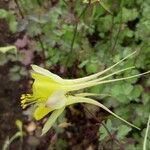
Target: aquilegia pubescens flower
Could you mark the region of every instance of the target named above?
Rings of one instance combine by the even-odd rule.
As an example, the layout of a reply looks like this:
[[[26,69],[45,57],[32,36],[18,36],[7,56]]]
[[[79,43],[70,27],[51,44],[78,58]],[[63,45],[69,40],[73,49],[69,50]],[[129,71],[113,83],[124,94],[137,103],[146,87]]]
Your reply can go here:
[[[36,120],[39,120],[49,113],[52,112],[49,118],[45,124],[41,134],[45,134],[51,127],[62,112],[64,111],[65,107],[66,107],[72,104],[79,103],[87,103],[92,104],[98,106],[102,108],[119,119],[123,121],[129,125],[138,129],[140,129],[139,128],[128,122],[111,111],[106,107],[102,104],[97,101],[90,98],[89,97],[95,94],[87,93],[76,93],[76,91],[87,88],[89,87],[112,82],[128,79],[140,76],[141,75],[149,73],[150,71],[140,74],[123,78],[108,80],[104,80],[107,78],[133,68],[135,67],[129,67],[115,72],[102,77],[99,77],[116,66],[129,57],[135,53],[136,52],[134,52],[107,69],[105,70],[89,76],[77,79],[63,79],[55,74],[54,74],[47,70],[42,68],[35,65],[32,65],[33,72],[31,73],[34,80],[34,82],[32,86],[32,94],[23,94],[21,97],[21,104],[23,108],[25,108],[30,105],[33,104],[35,105],[35,110],[33,115]]]

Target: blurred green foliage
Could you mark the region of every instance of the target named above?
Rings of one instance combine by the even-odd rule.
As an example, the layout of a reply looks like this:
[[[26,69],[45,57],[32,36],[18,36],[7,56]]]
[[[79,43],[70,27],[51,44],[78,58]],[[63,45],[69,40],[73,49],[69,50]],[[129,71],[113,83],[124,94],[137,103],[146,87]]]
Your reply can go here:
[[[0,19],[6,19],[8,21],[9,27],[10,29],[13,33],[17,31],[17,23],[16,18],[13,12],[14,11],[8,11],[4,9],[0,9]]]
[[[118,68],[119,69],[135,65],[137,67],[132,71],[127,71],[118,76],[127,76],[135,74],[139,72],[143,72],[150,69],[150,0],[131,0],[121,1],[106,0],[105,2],[112,14],[105,10],[99,3],[87,4],[83,4],[81,0],[72,2],[73,3],[61,1],[54,3],[52,3],[47,0],[33,0],[32,2],[29,0],[19,0],[19,4],[23,17],[16,22],[13,15],[12,11],[10,12],[1,9],[0,18],[5,18],[8,20],[10,28],[13,32],[19,32],[26,31],[26,33],[32,40],[37,38],[34,50],[38,54],[45,57],[44,59],[46,67],[54,69],[56,66],[60,66],[68,70],[70,70],[68,76],[82,76],[100,71],[109,66],[110,66],[136,49],[138,52],[136,56],[123,62]],[[135,131],[124,125],[120,125],[120,121],[116,119],[106,121],[106,126],[110,131],[117,132],[116,137],[119,140],[126,141],[131,138],[134,140],[128,145],[128,150],[142,150],[142,143],[147,120],[150,109],[150,94],[149,90],[150,84],[150,77],[148,75],[143,77],[115,83],[94,87],[89,90],[91,92],[108,94],[112,95],[103,99],[103,103],[108,107],[112,107],[115,112],[124,118],[142,128],[142,131]],[[109,135],[102,126],[100,128],[100,143]],[[14,68],[10,71],[14,73],[18,72],[19,68]],[[12,80],[16,80],[20,77],[11,77]],[[60,138],[59,143],[63,143]],[[131,136],[127,136],[129,132]],[[10,59],[8,55],[8,60]]]

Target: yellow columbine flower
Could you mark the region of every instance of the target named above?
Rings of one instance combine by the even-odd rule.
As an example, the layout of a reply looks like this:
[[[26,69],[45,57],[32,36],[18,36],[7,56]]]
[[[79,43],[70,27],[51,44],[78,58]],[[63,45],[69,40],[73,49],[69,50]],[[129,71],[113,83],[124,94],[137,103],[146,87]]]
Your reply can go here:
[[[65,107],[66,107],[72,104],[79,103],[87,103],[92,104],[98,106],[102,108],[119,119],[123,121],[129,125],[138,129],[140,129],[139,128],[128,122],[111,111],[106,107],[102,104],[88,97],[96,94],[88,93],[82,93],[76,94],[75,91],[94,86],[102,84],[128,79],[136,77],[149,73],[150,71],[140,74],[123,78],[108,80],[106,80],[107,78],[133,68],[135,67],[132,67],[126,68],[107,75],[102,77],[99,77],[110,70],[135,53],[136,52],[134,52],[107,69],[105,70],[89,76],[77,79],[63,79],[55,74],[54,74],[47,70],[42,68],[35,65],[32,65],[33,72],[32,73],[32,77],[34,80],[34,82],[32,86],[32,94],[23,94],[21,97],[21,104],[23,108],[25,108],[33,103],[35,106],[34,116],[36,120],[39,120],[49,113],[52,112],[51,116],[49,118],[45,124],[43,129],[42,134],[44,134],[49,130],[56,120],[60,114],[64,111]]]

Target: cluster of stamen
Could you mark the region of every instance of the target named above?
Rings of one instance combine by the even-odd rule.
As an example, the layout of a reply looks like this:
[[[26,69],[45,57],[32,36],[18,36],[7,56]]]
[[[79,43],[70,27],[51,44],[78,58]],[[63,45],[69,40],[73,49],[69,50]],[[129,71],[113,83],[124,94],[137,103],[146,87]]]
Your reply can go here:
[[[28,106],[35,103],[36,101],[33,97],[32,95],[28,94],[22,94],[21,97],[21,107],[24,109]]]

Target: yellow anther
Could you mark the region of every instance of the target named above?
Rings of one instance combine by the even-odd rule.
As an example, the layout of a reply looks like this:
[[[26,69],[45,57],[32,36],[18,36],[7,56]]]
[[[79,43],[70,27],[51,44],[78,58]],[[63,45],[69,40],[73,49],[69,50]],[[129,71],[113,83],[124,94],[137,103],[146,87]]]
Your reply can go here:
[[[36,102],[36,100],[34,100],[33,96],[30,94],[22,94],[20,100],[21,98],[21,107],[24,109],[28,106]]]
[[[30,94],[26,94],[27,97],[31,97],[31,95]]]
[[[22,101],[21,99],[21,104],[23,104],[27,102],[26,98],[25,100],[24,98]]]
[[[27,106],[27,104],[23,104],[25,105],[21,105],[24,110]]]
[[[21,95],[21,100],[24,99],[25,99],[26,95],[24,94]]]

